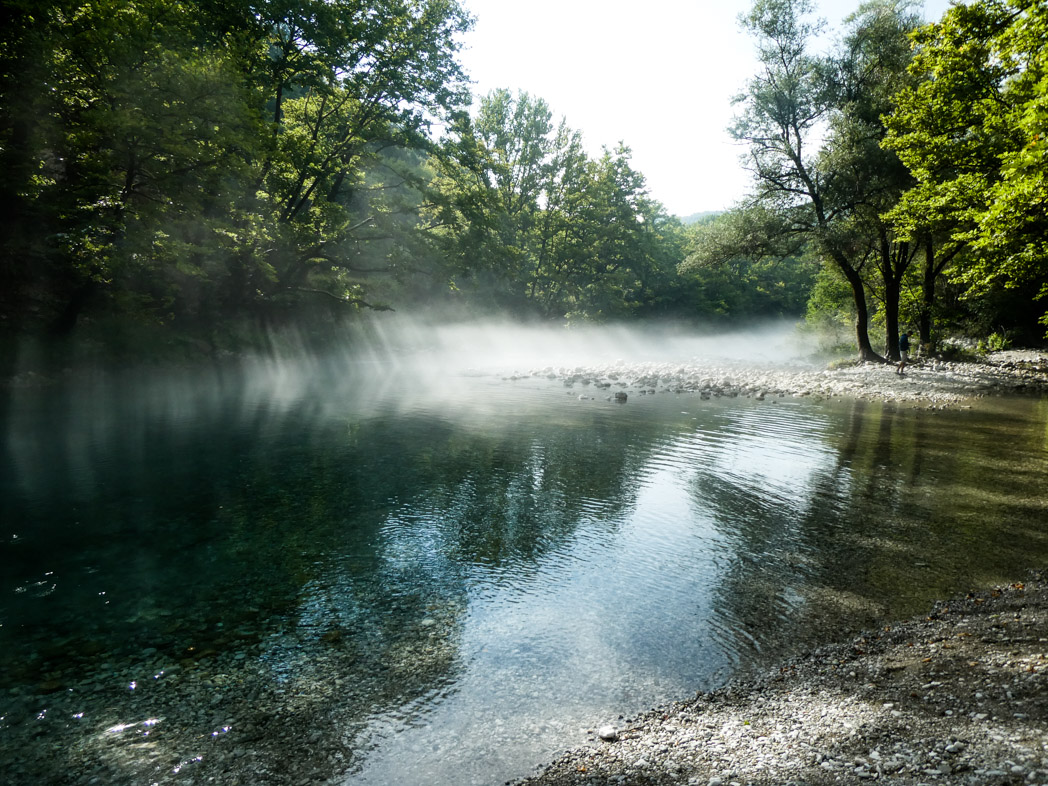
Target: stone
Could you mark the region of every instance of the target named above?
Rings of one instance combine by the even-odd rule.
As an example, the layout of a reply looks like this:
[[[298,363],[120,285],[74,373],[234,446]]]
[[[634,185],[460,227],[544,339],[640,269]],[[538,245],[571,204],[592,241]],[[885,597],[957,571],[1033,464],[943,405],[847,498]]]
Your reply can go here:
[[[598,731],[598,737],[602,740],[609,742],[615,742],[620,738],[617,729],[611,725],[604,725]]]

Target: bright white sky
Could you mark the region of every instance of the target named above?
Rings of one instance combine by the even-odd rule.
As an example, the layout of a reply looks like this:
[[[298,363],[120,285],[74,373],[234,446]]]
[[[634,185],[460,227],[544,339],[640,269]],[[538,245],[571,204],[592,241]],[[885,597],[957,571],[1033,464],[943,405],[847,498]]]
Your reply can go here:
[[[650,194],[676,215],[728,208],[745,194],[749,180],[739,161],[742,150],[726,132],[736,110],[730,102],[756,70],[752,42],[739,28],[737,17],[751,6],[748,0],[532,0],[462,0],[478,21],[466,39],[462,59],[478,96],[501,87],[547,100],[557,122],[563,116],[570,127],[581,132],[591,157],[621,141],[632,149],[632,165],[646,177]],[[834,28],[859,5],[859,0],[817,0],[820,15]],[[925,0],[925,17],[937,20],[949,6],[948,0]]]

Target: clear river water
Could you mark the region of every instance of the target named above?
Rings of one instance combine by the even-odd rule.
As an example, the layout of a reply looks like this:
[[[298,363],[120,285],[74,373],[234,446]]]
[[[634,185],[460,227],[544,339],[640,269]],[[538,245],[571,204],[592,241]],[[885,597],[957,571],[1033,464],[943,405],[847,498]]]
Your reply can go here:
[[[545,378],[429,373],[359,358],[347,363],[258,363],[249,370],[101,376],[87,383],[7,390],[0,488],[0,780],[6,783],[203,783],[496,784],[527,774],[559,750],[591,740],[588,729],[719,685],[731,677],[857,630],[926,610],[937,597],[1022,577],[1026,569],[1048,565],[1048,400],[997,398],[943,411],[851,400],[714,398],[660,393],[616,403]]]

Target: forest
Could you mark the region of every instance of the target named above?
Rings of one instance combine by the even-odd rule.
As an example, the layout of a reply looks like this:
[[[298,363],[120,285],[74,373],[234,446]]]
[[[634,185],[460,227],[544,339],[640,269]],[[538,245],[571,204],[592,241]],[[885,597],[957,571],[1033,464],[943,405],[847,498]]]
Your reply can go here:
[[[651,197],[626,143],[590,156],[582,137],[540,97],[500,89],[475,98],[457,56],[472,17],[454,0],[7,0],[0,35],[0,330],[5,347],[28,335],[54,342],[86,340],[113,352],[237,350],[265,327],[295,325],[319,335],[372,310],[502,315],[560,322],[678,319],[714,326],[793,315],[815,325],[847,325],[853,352],[861,359],[898,358],[898,332],[909,329],[931,350],[946,336],[965,335],[996,345],[1043,342],[1048,310],[1048,157],[1048,6],[1035,0],[974,0],[925,25],[915,5],[903,0],[871,0],[859,6],[828,53],[814,46],[822,29],[809,0],[756,0],[741,20],[759,56],[760,68],[740,90],[733,136],[744,145],[753,191],[730,211],[685,223]]]

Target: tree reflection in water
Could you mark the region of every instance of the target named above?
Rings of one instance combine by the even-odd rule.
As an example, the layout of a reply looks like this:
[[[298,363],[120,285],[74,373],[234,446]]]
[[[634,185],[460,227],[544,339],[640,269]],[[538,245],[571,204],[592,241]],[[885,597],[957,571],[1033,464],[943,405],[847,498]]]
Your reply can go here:
[[[227,761],[198,742],[214,734],[269,773],[330,777],[346,770],[359,783],[495,781],[518,775],[574,739],[578,729],[704,688],[828,638],[926,608],[932,598],[1015,575],[1044,559],[1047,406],[1042,402],[993,400],[972,411],[931,412],[863,402],[712,400],[670,394],[631,398],[628,405],[576,398],[547,380],[472,379],[443,393],[368,367],[365,373],[317,374],[305,381],[273,372],[265,385],[234,374],[173,378],[158,384],[105,381],[99,387],[15,396],[9,412],[0,516],[11,528],[0,545],[5,594],[0,602],[0,672],[11,692],[3,730],[33,751],[36,770],[17,773],[45,782],[57,766],[118,783],[156,774],[159,760],[215,775]],[[43,706],[57,719],[84,713],[80,724],[36,719]],[[146,692],[126,685],[170,669]],[[148,751],[140,745],[145,719],[157,719]],[[56,745],[95,768],[47,755]]]

